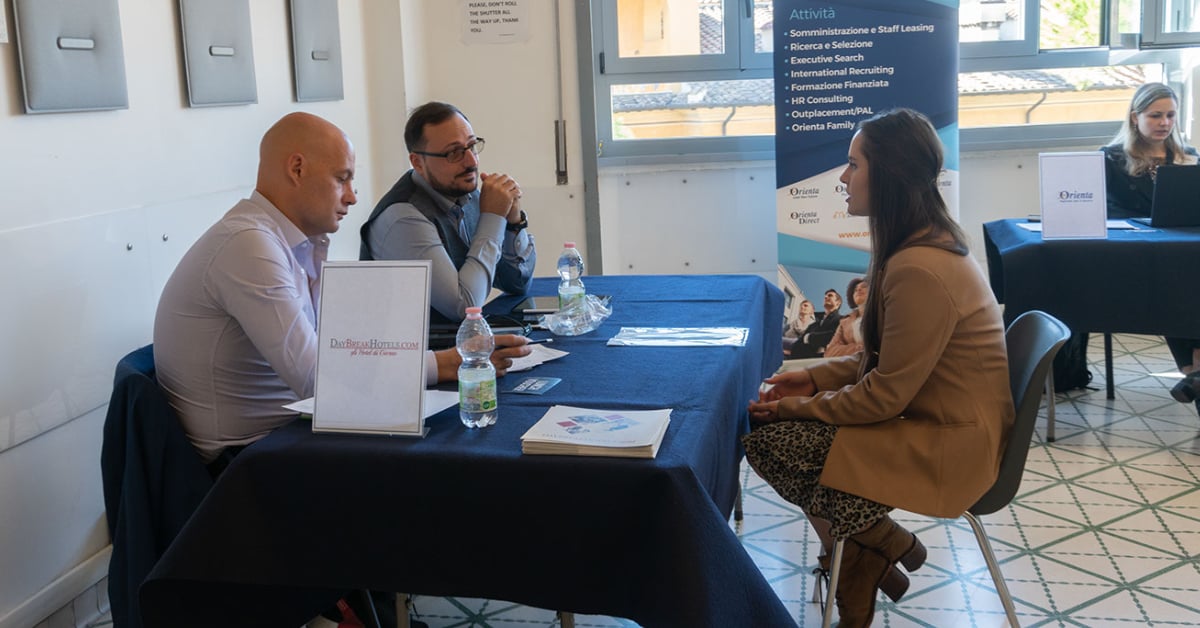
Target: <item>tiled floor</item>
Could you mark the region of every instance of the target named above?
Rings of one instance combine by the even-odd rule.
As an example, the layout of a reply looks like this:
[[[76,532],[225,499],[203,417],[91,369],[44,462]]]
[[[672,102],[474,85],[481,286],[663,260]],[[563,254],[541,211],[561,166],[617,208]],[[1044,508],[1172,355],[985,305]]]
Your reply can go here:
[[[1024,626],[1200,626],[1200,424],[1194,406],[1173,401],[1166,391],[1178,380],[1168,353],[1160,338],[1118,335],[1113,345],[1117,399],[1106,401],[1103,390],[1074,391],[1057,397],[1057,441],[1045,443],[1045,414],[1039,422],[1021,490],[1011,508],[983,519]],[[1006,626],[1003,610],[969,528],[963,521],[940,521],[898,512],[896,518],[919,535],[931,551],[927,565],[912,575],[912,588],[900,604],[880,603],[874,623],[887,626]],[[746,473],[746,519],[742,532],[744,543],[803,627],[819,625],[819,609],[807,602],[814,581],[807,574],[818,548],[795,508],[782,501],[752,473]],[[1103,352],[1097,336],[1089,354],[1098,360]],[[1092,372],[1102,374],[1104,365],[1097,363]],[[1102,375],[1093,384],[1103,388]]]
[[[1104,399],[1103,363],[1093,362],[1096,390],[1075,391],[1057,397],[1057,442],[1045,443],[1045,417],[1039,421],[1021,489],[1011,508],[984,519],[1023,626],[1200,626],[1200,423],[1193,405],[1174,402],[1166,392],[1177,380],[1172,360],[1160,338],[1139,336],[1114,337],[1116,400]],[[965,522],[934,520],[897,511],[895,518],[919,534],[930,551],[928,563],[911,577],[913,586],[899,604],[883,601],[878,605],[875,626],[986,627],[1006,625],[1004,614],[971,531]],[[809,602],[818,546],[799,509],[783,501],[748,468],[743,468],[745,519],[739,531],[749,552],[801,626],[820,626],[820,608]],[[416,610],[432,628],[468,626],[501,628],[557,625],[553,612],[498,601],[417,597]],[[578,616],[577,626],[626,627],[637,625],[624,619]],[[1101,360],[1100,337],[1094,335],[1089,357]]]

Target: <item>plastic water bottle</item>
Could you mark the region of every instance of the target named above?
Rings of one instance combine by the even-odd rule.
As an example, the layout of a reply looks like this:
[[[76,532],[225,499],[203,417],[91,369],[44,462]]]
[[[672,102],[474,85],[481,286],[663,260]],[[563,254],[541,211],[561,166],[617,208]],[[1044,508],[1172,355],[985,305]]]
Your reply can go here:
[[[466,318],[460,326],[456,336],[456,347],[463,360],[458,370],[460,419],[467,427],[474,428],[487,427],[497,421],[497,407],[496,371],[490,360],[494,347],[493,333],[482,316],[480,307],[467,307]]]
[[[563,310],[573,303],[584,299],[586,294],[583,282],[581,278],[584,271],[584,262],[574,243],[569,241],[564,243],[564,248],[557,261],[557,270],[560,280],[558,291],[559,303],[559,309]]]

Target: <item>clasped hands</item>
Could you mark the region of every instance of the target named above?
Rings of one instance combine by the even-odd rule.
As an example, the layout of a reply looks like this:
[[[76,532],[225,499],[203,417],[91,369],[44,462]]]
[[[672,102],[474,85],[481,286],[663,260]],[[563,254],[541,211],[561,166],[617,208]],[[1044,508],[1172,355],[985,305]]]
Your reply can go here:
[[[520,186],[514,179],[505,174],[497,173],[480,173],[482,183],[480,191],[480,211],[484,213],[491,213],[505,217],[508,222],[515,223],[520,221],[520,199],[522,195]]]
[[[780,417],[779,401],[786,397],[810,397],[816,393],[817,389],[810,372],[806,369],[802,369],[778,374],[764,381],[757,401],[751,401],[748,406],[749,417],[752,423],[769,423],[792,417]]]

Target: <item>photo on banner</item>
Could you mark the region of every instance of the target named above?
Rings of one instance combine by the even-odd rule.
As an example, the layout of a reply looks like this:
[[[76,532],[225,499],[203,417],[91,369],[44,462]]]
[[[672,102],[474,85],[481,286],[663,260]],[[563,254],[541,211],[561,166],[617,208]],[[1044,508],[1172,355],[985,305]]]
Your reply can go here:
[[[944,168],[939,183],[952,215],[958,216],[958,0],[915,0],[901,3],[890,0],[832,2],[816,7],[800,0],[775,0],[774,13],[777,222],[780,288],[792,288],[819,307],[823,292],[831,286],[843,292],[850,277],[863,275],[868,262],[870,245],[867,218],[847,215],[845,190],[840,180],[850,143],[859,122],[887,110],[906,106],[930,118],[945,148]],[[839,280],[820,281],[807,278],[819,271],[841,271]],[[787,317],[797,311],[790,302]]]
[[[785,297],[782,332],[784,359],[801,359],[812,357],[813,341],[806,347],[803,336],[810,332],[817,333],[823,328],[821,324],[825,316],[835,312],[838,318],[849,314],[853,308],[850,303],[848,288],[851,283],[864,278],[864,273],[808,267],[790,267],[780,264],[778,268],[779,274],[779,286]],[[827,312],[826,296],[831,291],[836,292],[837,304]],[[821,337],[815,344],[822,344],[826,339]]]

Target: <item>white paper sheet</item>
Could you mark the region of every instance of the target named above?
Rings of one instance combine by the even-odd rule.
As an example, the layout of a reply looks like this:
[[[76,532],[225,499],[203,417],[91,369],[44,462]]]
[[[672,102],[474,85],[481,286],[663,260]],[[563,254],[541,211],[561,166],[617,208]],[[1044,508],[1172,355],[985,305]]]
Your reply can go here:
[[[526,371],[546,362],[560,358],[570,353],[564,351],[553,349],[540,342],[529,345],[532,349],[531,353],[527,356],[514,359],[512,367],[508,369],[508,373]]]
[[[1149,228],[1144,225],[1139,224],[1120,219],[1110,219],[1106,221],[1106,229],[1111,230],[1153,231]],[[1042,232],[1043,228],[1041,222],[1030,222],[1026,223],[1017,223],[1018,226],[1028,231],[1035,232]]]
[[[447,408],[457,405],[459,399],[457,391],[425,390],[423,394],[424,398],[424,418],[430,417]],[[312,416],[314,412],[314,396],[289,404],[282,406],[303,415]]]
[[[716,327],[712,328],[690,327],[622,327],[617,334],[607,342],[607,346],[661,346],[684,347],[709,346],[744,346],[748,335],[748,328]]]

